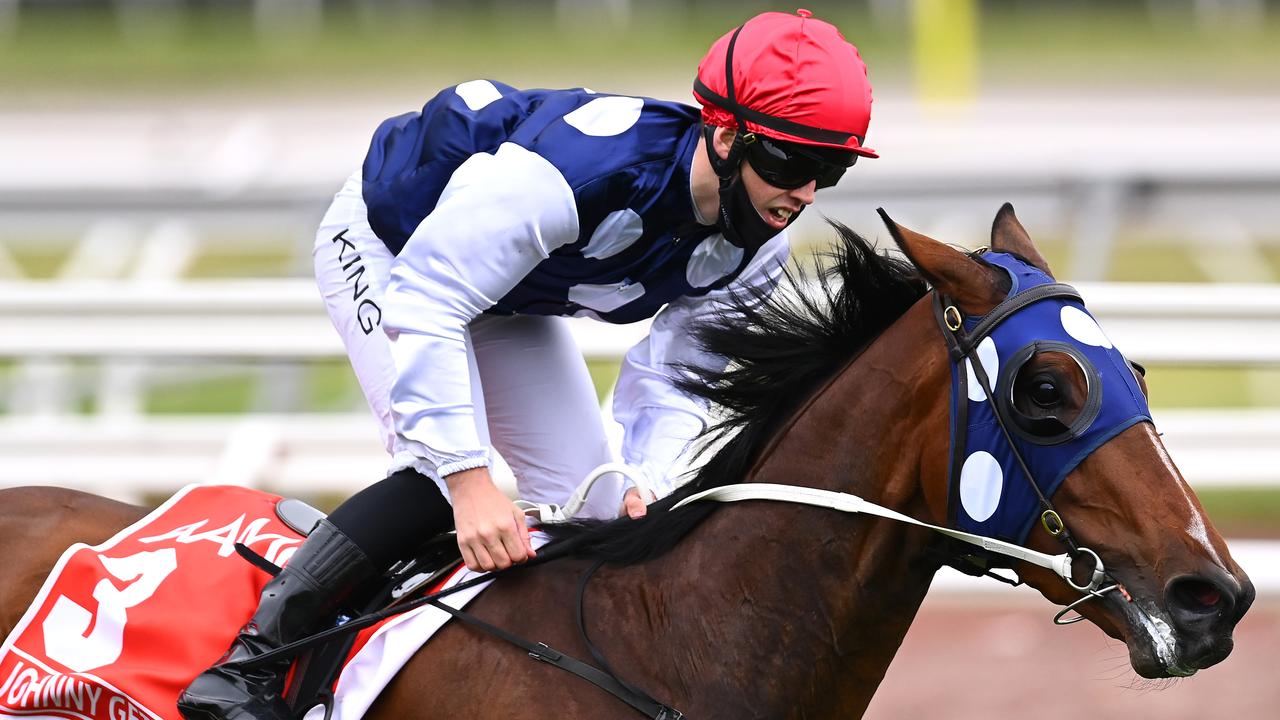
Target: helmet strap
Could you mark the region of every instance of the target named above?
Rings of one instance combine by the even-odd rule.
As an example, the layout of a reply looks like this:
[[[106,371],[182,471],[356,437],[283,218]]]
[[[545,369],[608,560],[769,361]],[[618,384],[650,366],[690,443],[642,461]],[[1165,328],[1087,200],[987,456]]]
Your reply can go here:
[[[703,125],[703,131],[708,159],[713,170],[721,180],[734,177],[738,172],[744,158],[745,144],[742,131],[738,131],[726,157],[722,157],[715,151],[714,142],[715,126]]]

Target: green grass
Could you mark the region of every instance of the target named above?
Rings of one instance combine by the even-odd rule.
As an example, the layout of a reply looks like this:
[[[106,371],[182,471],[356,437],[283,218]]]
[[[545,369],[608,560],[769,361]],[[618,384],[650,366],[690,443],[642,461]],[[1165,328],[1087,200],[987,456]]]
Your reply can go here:
[[[1093,88],[1140,86],[1145,90],[1186,92],[1189,87],[1208,94],[1253,88],[1274,92],[1274,69],[1280,62],[1280,17],[1273,11],[1264,21],[1241,27],[1197,23],[1189,11],[1190,3],[1165,3],[1173,11],[1153,17],[1140,2],[1126,5],[1094,2],[1058,3],[1048,2],[1039,4],[991,3],[982,28],[984,79],[991,84],[1041,86],[1046,83]]]
[[[621,365],[620,361],[608,360],[590,360],[587,365],[597,392],[598,399],[602,402],[615,383],[620,371]]]
[[[1280,369],[1268,367],[1249,368],[1158,366],[1148,367],[1146,379],[1153,408],[1246,407],[1280,406]]]
[[[255,247],[251,243],[237,242],[231,247],[223,247],[216,237],[203,240],[200,250],[184,274],[187,278],[246,278],[308,276],[312,274],[309,244],[303,249],[282,244],[275,238],[263,238],[261,244]],[[24,238],[23,242],[7,250],[28,280],[55,279],[69,258],[75,239],[67,236],[52,236],[45,238]]]
[[[366,402],[349,362],[345,359],[309,363],[305,368],[305,400],[308,410],[318,412],[350,410],[355,407],[365,407]]]
[[[270,39],[257,36],[247,13],[235,8],[184,16],[167,32],[123,33],[106,6],[65,13],[56,8],[34,8],[25,15],[18,35],[0,49],[0,82],[15,88],[41,92],[51,87],[96,93],[107,87],[127,92],[186,91],[264,91],[311,92],[347,86],[357,92],[380,87],[412,84],[415,78],[507,76],[566,78],[577,72],[581,82],[670,71],[686,77],[704,47],[728,21],[672,23],[645,19],[643,4],[637,9],[638,25],[631,31],[605,24],[584,29],[560,28],[548,13],[513,2],[498,12],[445,10],[395,14],[373,21],[335,11],[316,35],[284,32]]]
[[[1280,407],[1280,368],[1205,368],[1170,366],[1151,366],[1147,378],[1153,408],[1158,412],[1163,409],[1251,407]],[[256,373],[245,371],[229,374],[220,372],[213,376],[178,382],[164,382],[153,387],[146,404],[150,411],[167,413],[240,412],[250,411],[261,380]],[[346,359],[307,363],[303,367],[299,410],[318,412],[347,410],[363,406],[363,398]],[[587,363],[599,398],[603,400],[615,382],[620,368],[620,362],[595,360]],[[9,364],[0,364],[0,380],[9,372]]]
[[[258,382],[252,373],[234,373],[187,381],[160,383],[153,385],[144,403],[146,412],[153,414],[183,414],[190,413],[235,414],[246,412],[251,408]]]
[[[1216,528],[1224,535],[1230,537],[1255,537],[1280,538],[1280,489],[1264,488],[1205,488],[1196,493]]]
[[[220,249],[216,241],[206,242],[187,273],[188,278],[251,278],[296,276],[305,270],[306,277],[312,276],[312,266],[309,252],[305,253],[305,257],[299,257],[298,253],[273,239],[265,239],[261,245],[248,251],[240,243],[231,251]],[[297,267],[301,263],[305,263],[305,268]]]
[[[240,413],[252,411],[262,383],[272,381],[251,370],[217,370],[189,380],[157,382],[148,390],[145,406],[148,412],[164,414],[209,413]],[[291,409],[310,412],[339,412],[363,409],[366,405],[363,395],[347,359],[306,362],[301,368],[302,377],[299,398],[300,406]],[[588,362],[588,368],[593,380],[599,400],[603,401],[615,382],[620,368],[620,361],[593,360]],[[9,370],[9,364],[0,364],[0,382]]]
[[[225,93],[286,97],[292,94],[375,91],[381,88],[420,88],[419,95],[448,81],[485,76],[534,85],[588,84],[621,91],[633,83],[684,84],[709,43],[736,23],[774,4],[762,2],[634,2],[628,24],[613,23],[600,11],[583,11],[569,21],[557,21],[549,3],[496,2],[385,13],[378,17],[333,8],[314,34],[286,26],[268,37],[257,34],[246,6],[199,5],[191,12],[166,17],[163,6],[148,6],[150,20],[122,24],[112,10],[115,4],[24,3],[17,31],[0,41],[0,85],[7,89],[2,103],[21,105],[32,97],[119,102],[140,94],[162,100],[175,95]],[[1200,93],[1271,87],[1280,57],[1280,13],[1244,28],[1198,24],[1187,9],[1153,17],[1141,3],[1129,7],[1100,2],[1056,3],[985,2],[978,32],[981,84],[1096,88],[1140,86],[1183,93],[1192,86]],[[912,40],[905,10],[873,16],[864,4],[837,0],[814,0],[808,7],[841,27],[867,59],[878,87],[909,83]]]
[[[20,247],[10,248],[9,253],[28,279],[50,279],[55,277],[67,259],[70,242],[65,238],[57,238],[44,243],[35,240],[23,243]]]
[[[1113,250],[1110,257],[1111,267],[1110,280],[1124,282],[1202,282],[1210,280],[1195,262],[1192,255],[1197,249],[1184,245],[1157,246],[1119,244]]]
[[[274,376],[249,369],[235,369],[219,368],[203,373],[198,368],[193,370],[194,377],[190,379],[156,382],[148,390],[144,404],[147,412],[159,414],[244,413],[259,409],[255,405],[263,390],[263,384],[275,381]],[[366,407],[366,402],[349,363],[345,358],[302,363],[297,369],[300,374],[297,406],[281,408],[285,411],[332,412],[357,411]]]
[[[1154,412],[1170,409],[1250,407],[1280,407],[1280,368],[1197,368],[1154,366],[1148,369],[1147,380]],[[223,372],[185,381],[163,382],[152,386],[145,404],[150,413],[230,413],[250,411],[263,381],[257,373],[245,371],[227,374]],[[344,411],[364,407],[363,397],[347,361],[336,360],[308,363],[303,366],[299,407],[291,409],[312,412]],[[616,380],[620,365],[618,361],[592,361],[587,364],[599,398],[602,402]],[[9,365],[0,363],[0,382],[11,372]],[[79,373],[88,373],[88,368],[81,367]]]

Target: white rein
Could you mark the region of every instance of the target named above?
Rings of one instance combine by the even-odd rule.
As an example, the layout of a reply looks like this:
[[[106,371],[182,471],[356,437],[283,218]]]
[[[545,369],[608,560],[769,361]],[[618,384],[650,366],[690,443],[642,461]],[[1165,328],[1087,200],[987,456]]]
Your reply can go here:
[[[926,523],[865,500],[855,495],[798,486],[761,483],[742,483],[716,487],[687,497],[674,505],[671,511],[699,501],[734,502],[748,500],[763,500],[795,503],[832,509],[843,512],[868,514],[931,529],[948,536],[979,547],[990,552],[1014,558],[1052,571],[1077,590],[1086,593],[1096,592],[1106,578],[1102,560],[1091,550],[1081,547],[1081,552],[1089,554],[1094,560],[1094,570],[1088,584],[1078,585],[1072,577],[1072,560],[1069,554],[1050,555],[1004,541]],[[558,505],[517,501],[517,505],[528,514],[545,523],[563,522],[573,518],[582,508],[590,491],[597,481],[606,475],[616,473],[630,480],[644,497],[653,497],[646,479],[634,468],[621,463],[607,463],[596,468],[587,476],[562,508]]]
[[[1068,554],[1050,555],[1007,542],[923,522],[865,500],[855,495],[797,486],[761,483],[744,483],[716,487],[694,494],[675,504],[671,511],[698,501],[734,502],[748,500],[764,500],[796,503],[832,509],[848,513],[863,513],[931,529],[948,536],[979,547],[987,551],[1014,558],[1052,571],[1077,590],[1088,593],[1095,591],[1106,579],[1102,562],[1092,550],[1081,548],[1081,552],[1088,553],[1094,559],[1094,570],[1088,584],[1082,586],[1074,582],[1071,571],[1072,560]]]

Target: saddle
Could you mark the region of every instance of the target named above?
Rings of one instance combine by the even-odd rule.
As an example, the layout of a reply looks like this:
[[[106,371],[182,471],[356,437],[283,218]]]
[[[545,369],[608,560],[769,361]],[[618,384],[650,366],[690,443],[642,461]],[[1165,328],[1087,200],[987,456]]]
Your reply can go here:
[[[335,627],[390,609],[432,592],[449,579],[462,563],[454,532],[450,531],[429,540],[407,559],[395,565],[365,593],[347,600],[349,608],[339,613],[334,622]],[[325,720],[329,720],[333,706],[333,687],[356,640],[356,633],[345,633],[304,650],[297,656],[285,699],[295,718],[300,718],[315,706],[325,706]],[[530,652],[530,656],[556,665],[582,677],[620,698],[651,718],[679,718],[679,713],[620,683],[613,677],[548,649],[553,658],[537,649],[520,645],[523,641],[498,629],[486,626],[484,630],[516,644]],[[543,523],[562,522],[575,516],[585,504],[587,496],[597,481],[608,474],[617,473],[631,480],[642,494],[653,497],[648,481],[633,468],[620,463],[606,463],[590,472],[563,506],[517,500],[514,504],[528,515]],[[275,506],[277,518],[305,537],[324,514],[298,499],[282,499]],[[236,545],[237,552],[252,564],[273,575],[281,569],[244,546]]]

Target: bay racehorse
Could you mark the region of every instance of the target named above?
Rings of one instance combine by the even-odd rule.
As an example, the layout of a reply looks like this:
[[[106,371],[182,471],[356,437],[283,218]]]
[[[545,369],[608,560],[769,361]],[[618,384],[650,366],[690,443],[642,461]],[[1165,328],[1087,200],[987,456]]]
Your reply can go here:
[[[583,571],[604,559],[582,598],[585,623],[597,648],[623,679],[693,718],[848,718],[862,715],[906,633],[939,566],[970,556],[1000,564],[1000,556],[969,548],[935,531],[895,521],[782,502],[699,503],[669,510],[682,497],[744,481],[846,492],[936,526],[981,527],[999,517],[1011,522],[1000,534],[1046,554],[1068,550],[1073,562],[1065,577],[1025,561],[1010,562],[1019,577],[1059,606],[1075,602],[1083,616],[1128,647],[1132,668],[1143,677],[1185,676],[1222,660],[1232,650],[1232,631],[1255,593],[1145,417],[1145,386],[1137,375],[1124,380],[1059,341],[1033,341],[1011,372],[999,373],[972,332],[1011,295],[1012,285],[1048,268],[1007,204],[994,220],[990,255],[966,254],[884,219],[910,263],[876,253],[867,242],[841,226],[835,265],[819,274],[821,293],[792,292],[795,276],[769,298],[748,297],[698,332],[708,349],[731,359],[725,371],[687,370],[684,386],[720,405],[722,440],[686,486],[653,506],[646,519],[552,529],[554,535],[579,537],[580,555],[512,573],[469,606],[479,618],[579,657],[588,657],[573,612]],[[451,623],[407,664],[369,712],[370,718],[626,718],[638,715],[605,692],[463,624]],[[28,487],[0,493],[0,547],[7,562],[0,594],[0,625],[12,629],[61,551],[74,541],[98,543],[144,514],[142,509],[67,490]],[[962,443],[952,426],[965,426],[955,407],[998,391],[1005,408],[999,419],[1025,450],[1016,458],[1046,497],[1009,509],[1028,490],[994,484]],[[1095,439],[1070,459],[1049,458],[1070,473],[1055,478],[1036,454],[1086,442]],[[1123,421],[1108,421],[1120,382],[1130,389]],[[1006,456],[998,461],[1006,475],[1017,475]]]

